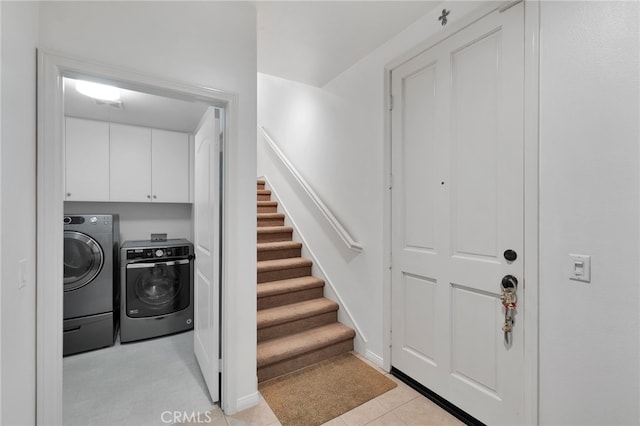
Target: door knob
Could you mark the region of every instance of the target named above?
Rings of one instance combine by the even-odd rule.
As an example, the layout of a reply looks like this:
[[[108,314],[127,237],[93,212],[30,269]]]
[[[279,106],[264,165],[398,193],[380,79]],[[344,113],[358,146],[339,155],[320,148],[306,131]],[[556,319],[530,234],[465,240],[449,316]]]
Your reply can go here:
[[[518,281],[516,277],[512,275],[506,275],[502,278],[501,285],[503,289],[511,288],[516,289],[518,284]]]

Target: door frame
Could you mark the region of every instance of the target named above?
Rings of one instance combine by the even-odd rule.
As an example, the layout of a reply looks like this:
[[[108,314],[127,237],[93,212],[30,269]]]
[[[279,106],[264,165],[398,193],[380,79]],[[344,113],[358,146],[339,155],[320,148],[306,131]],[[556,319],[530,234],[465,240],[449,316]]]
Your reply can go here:
[[[524,71],[524,256],[524,298],[527,308],[524,312],[524,396],[524,409],[523,418],[525,424],[538,424],[539,411],[539,243],[539,54],[540,0],[522,0],[524,4]],[[450,24],[444,29],[435,26],[426,40],[387,64],[384,70],[384,101],[383,182],[383,261],[382,267],[383,285],[383,368],[389,372],[392,366],[391,351],[391,320],[392,306],[391,293],[392,271],[392,238],[391,189],[393,182],[391,171],[391,129],[391,74],[393,69],[439,43],[470,24],[496,10],[504,10],[520,2],[508,0],[498,4],[473,3],[469,4],[451,2],[457,13],[449,16]],[[430,13],[436,21],[440,10]]]
[[[63,270],[63,227],[62,220],[64,209],[64,136],[63,77],[88,77],[98,82],[116,82],[123,88],[192,101],[200,101],[224,110],[222,159],[227,164],[224,157],[237,138],[238,99],[236,93],[205,87],[191,85],[104,64],[65,56],[38,49],[37,58],[37,175],[36,312],[36,422],[40,425],[62,423],[63,364],[62,360],[63,328]],[[224,308],[234,286],[228,286],[229,241],[222,234],[221,265],[221,355],[223,359],[234,359],[230,336],[236,334],[232,311]],[[231,412],[235,412],[236,400],[225,397],[236,395],[236,384],[228,377],[235,377],[228,364],[221,375],[221,407]],[[222,196],[223,212],[221,220],[222,229],[227,229],[230,215],[227,199],[229,191],[225,191],[229,181],[229,168],[224,168],[222,179]]]

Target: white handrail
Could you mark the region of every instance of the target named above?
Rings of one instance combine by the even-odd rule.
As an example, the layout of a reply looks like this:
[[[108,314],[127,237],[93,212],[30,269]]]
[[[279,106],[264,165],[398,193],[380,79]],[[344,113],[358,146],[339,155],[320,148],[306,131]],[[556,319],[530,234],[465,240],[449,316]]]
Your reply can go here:
[[[298,182],[338,235],[348,248],[358,253],[363,250],[363,246],[352,238],[350,234],[322,201],[280,149],[268,133],[264,127],[260,126],[258,128],[268,145]]]

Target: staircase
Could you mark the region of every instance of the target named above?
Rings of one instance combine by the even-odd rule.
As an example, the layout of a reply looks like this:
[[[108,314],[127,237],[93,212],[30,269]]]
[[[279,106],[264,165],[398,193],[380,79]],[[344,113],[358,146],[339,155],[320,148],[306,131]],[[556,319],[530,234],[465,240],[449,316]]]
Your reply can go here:
[[[293,228],[284,226],[285,215],[277,212],[278,203],[271,200],[271,191],[266,189],[264,180],[257,181],[257,340],[257,370],[259,382],[283,375],[353,349],[354,330],[337,322],[338,304],[323,297],[324,281],[311,275],[312,261],[301,257],[302,243],[292,241]]]

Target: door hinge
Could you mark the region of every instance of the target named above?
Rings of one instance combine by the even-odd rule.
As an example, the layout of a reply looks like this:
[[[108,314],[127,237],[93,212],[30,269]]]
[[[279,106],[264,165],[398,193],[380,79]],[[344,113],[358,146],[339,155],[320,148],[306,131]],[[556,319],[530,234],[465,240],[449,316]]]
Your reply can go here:
[[[224,139],[222,132],[219,136],[218,147],[218,151],[223,153]]]
[[[389,109],[390,111],[393,110],[394,102],[394,97],[391,93],[390,95],[389,98]]]
[[[220,359],[218,361],[218,372],[221,373],[223,372],[223,361],[224,360]]]

